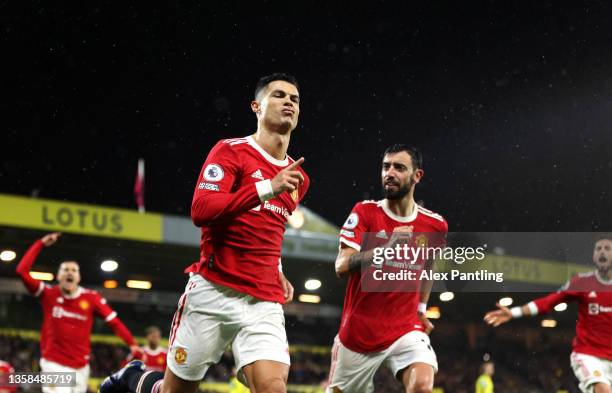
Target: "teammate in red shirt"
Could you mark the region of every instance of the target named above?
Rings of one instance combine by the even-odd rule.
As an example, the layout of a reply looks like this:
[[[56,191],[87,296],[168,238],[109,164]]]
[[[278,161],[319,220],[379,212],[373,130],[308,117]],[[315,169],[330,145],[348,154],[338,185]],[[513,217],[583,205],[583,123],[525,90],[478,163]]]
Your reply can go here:
[[[556,292],[534,300],[522,306],[509,309],[497,303],[498,310],[488,312],[484,317],[485,322],[496,327],[513,319],[525,316],[532,316],[549,312],[559,303],[576,301],[579,308],[576,326],[576,335],[573,341],[573,351],[570,358],[572,367],[578,380],[581,391],[588,393],[610,393],[612,380],[612,340],[610,336],[612,329],[612,236],[604,236],[595,242],[593,254],[593,261],[597,267],[595,271],[579,274],[575,276]]]
[[[167,349],[161,346],[161,330],[156,326],[150,326],[145,331],[145,336],[147,343],[142,349],[142,354],[130,354],[121,366],[123,366],[135,359],[138,359],[142,361],[148,370],[160,371],[161,372],[165,371],[166,367]]]
[[[281,246],[287,220],[309,189],[309,179],[301,167],[304,158],[295,161],[287,155],[290,137],[298,122],[300,100],[297,82],[294,77],[284,74],[274,74],[260,79],[251,108],[257,118],[257,131],[249,137],[220,140],[208,154],[195,187],[191,213],[194,224],[201,228],[201,256],[199,261],[186,270],[191,276],[180,300],[171,328],[167,367],[163,382],[161,373],[143,372],[141,363],[130,365],[109,377],[101,386],[101,393],[131,391],[137,393],[175,392],[194,393],[210,365],[219,361],[227,345],[231,343],[240,381],[256,392],[285,392],[289,366],[289,353],[281,303],[292,300],[293,288],[284,276],[280,267]]]
[[[15,372],[14,368],[8,362],[0,360],[0,393],[12,393],[16,392],[17,388],[17,384],[9,384],[9,378],[8,380],[9,375]]]
[[[30,294],[39,298],[43,312],[43,322],[40,339],[41,349],[41,369],[45,372],[75,371],[77,376],[77,386],[69,390],[73,392],[86,392],[89,373],[90,336],[95,315],[102,318],[121,339],[135,352],[139,350],[130,332],[108,305],[103,297],[95,291],[79,287],[80,278],[79,265],[74,261],[61,262],[57,275],[58,285],[50,286],[30,276],[30,270],[42,248],[51,246],[57,242],[61,233],[51,233],[36,241],[27,251],[17,266],[17,272]],[[70,389],[43,387],[43,391],[56,392]]]
[[[157,371],[165,371],[166,367],[167,348],[161,346],[161,330],[156,326],[150,326],[145,331],[146,335],[147,345],[142,348],[144,353],[143,357],[145,365],[149,369]]]
[[[371,392],[373,388],[372,378],[379,367],[384,363],[404,385],[407,392],[431,392],[437,364],[435,353],[431,347],[427,334],[433,327],[424,314],[432,284],[429,280],[421,286],[420,279],[408,284],[411,290],[405,292],[391,291],[370,292],[363,290],[362,286],[367,277],[361,270],[362,262],[372,262],[373,250],[365,242],[368,233],[390,246],[389,239],[393,239],[398,233],[411,234],[420,244],[427,243],[433,247],[442,245],[448,226],[442,217],[416,204],[413,197],[415,186],[423,178],[422,157],[418,150],[404,145],[393,145],[385,151],[382,164],[382,183],[385,199],[378,201],[365,201],[357,203],[344,224],[340,234],[340,248],[336,263],[337,276],[349,276],[340,329],[333,345],[328,392]],[[420,270],[428,269],[430,261],[420,260],[413,265]]]

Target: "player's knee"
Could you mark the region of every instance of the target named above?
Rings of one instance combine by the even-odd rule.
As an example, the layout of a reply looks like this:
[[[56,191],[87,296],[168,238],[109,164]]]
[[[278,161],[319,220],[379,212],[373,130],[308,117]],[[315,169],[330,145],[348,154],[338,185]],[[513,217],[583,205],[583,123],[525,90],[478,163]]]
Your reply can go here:
[[[284,378],[280,377],[270,377],[262,381],[256,381],[254,385],[255,385],[255,389],[257,393],[286,393],[286,382]]]
[[[417,381],[411,386],[407,388],[406,389],[406,393],[432,393],[432,389],[431,384],[427,381],[423,380],[425,381]]]
[[[609,385],[602,383],[597,383],[594,385],[593,392],[594,393],[608,393],[612,392],[612,390]]]

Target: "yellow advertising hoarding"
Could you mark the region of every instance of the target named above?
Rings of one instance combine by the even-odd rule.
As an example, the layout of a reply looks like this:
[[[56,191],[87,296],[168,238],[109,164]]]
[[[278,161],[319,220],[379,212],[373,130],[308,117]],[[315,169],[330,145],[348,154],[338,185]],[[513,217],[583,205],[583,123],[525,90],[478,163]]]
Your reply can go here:
[[[162,215],[149,213],[143,214],[131,210],[76,203],[16,196],[4,194],[0,194],[0,225],[10,226],[51,231],[58,231],[105,237],[110,237],[155,242],[161,242],[163,234],[162,229]]]

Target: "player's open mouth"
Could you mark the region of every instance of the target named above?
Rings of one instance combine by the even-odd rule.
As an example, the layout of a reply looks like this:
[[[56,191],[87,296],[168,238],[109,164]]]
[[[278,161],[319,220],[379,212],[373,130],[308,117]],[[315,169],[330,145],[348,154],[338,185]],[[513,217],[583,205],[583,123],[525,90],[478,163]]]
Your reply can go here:
[[[72,277],[68,277],[67,276],[66,281],[70,283],[74,282],[74,278]]]
[[[604,256],[600,256],[598,261],[601,263],[605,263],[607,262],[607,258]]]

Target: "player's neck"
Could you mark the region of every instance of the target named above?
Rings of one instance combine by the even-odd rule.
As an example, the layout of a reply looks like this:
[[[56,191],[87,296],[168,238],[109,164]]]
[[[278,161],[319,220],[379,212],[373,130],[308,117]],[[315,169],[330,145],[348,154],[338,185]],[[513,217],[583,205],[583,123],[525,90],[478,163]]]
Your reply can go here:
[[[60,286],[60,290],[64,296],[71,297],[75,295],[77,291],[78,287],[75,288],[71,290],[64,288]]]
[[[156,350],[158,346],[159,345],[154,345],[148,344],[148,348],[152,351]]]
[[[394,214],[401,217],[407,217],[411,215],[416,207],[416,204],[413,198],[412,193],[410,193],[403,198],[394,200],[387,199],[387,205],[390,211]]]
[[[283,134],[272,131],[260,126],[253,136],[254,141],[269,154],[276,159],[280,160],[284,160],[286,157],[291,134],[290,132]]]
[[[602,280],[607,281],[612,281],[612,269],[606,270],[608,271],[597,270],[597,273]]]

